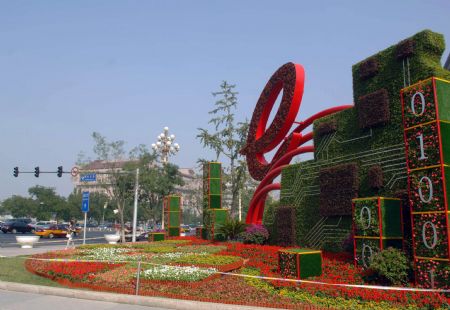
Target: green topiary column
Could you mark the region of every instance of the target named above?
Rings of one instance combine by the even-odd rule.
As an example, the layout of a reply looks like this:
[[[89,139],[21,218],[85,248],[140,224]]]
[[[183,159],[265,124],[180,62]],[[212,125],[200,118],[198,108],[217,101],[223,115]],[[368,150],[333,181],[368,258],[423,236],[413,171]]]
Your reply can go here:
[[[203,228],[201,231],[202,238],[210,240],[223,240],[222,236],[216,232],[218,227],[226,222],[228,215],[228,210],[222,208],[221,204],[222,192],[221,188],[222,186],[222,176],[221,163],[217,162],[208,162],[203,165]]]
[[[181,196],[175,195],[170,195],[165,197],[164,202],[164,220],[166,224],[166,230],[169,237],[174,236],[180,236],[181,209]]]
[[[408,170],[409,192],[409,198],[411,205],[414,261],[416,282],[426,287],[446,289],[450,289],[450,276],[449,272],[450,258],[450,214],[448,206],[448,194],[450,187],[450,81],[433,77],[402,89],[401,94],[403,113],[403,122],[406,151],[406,158]]]

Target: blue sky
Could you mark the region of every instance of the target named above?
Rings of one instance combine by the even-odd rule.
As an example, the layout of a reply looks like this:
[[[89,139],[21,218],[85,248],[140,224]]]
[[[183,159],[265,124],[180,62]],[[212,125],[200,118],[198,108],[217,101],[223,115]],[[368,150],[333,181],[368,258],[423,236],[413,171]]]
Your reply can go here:
[[[151,145],[165,125],[176,135],[182,150],[171,160],[182,167],[193,167],[198,157],[208,157],[211,153],[203,149],[195,137],[198,127],[207,127],[208,111],[213,108],[214,99],[211,95],[223,80],[236,84],[239,95],[238,119],[251,118],[254,106],[267,80],[278,67],[289,61],[302,64],[306,71],[305,90],[299,120],[329,106],[352,103],[351,65],[423,29],[442,33],[450,43],[450,1],[289,1],[17,1],[0,1],[0,6],[0,154],[0,201],[14,194],[26,195],[28,188],[37,184],[56,188],[58,193],[66,196],[73,190],[69,177],[58,178],[54,175],[43,175],[38,179],[31,175],[12,176],[13,167],[31,171],[37,165],[43,170],[54,170],[61,164],[66,170],[73,166],[80,150],[90,154],[93,146],[91,133],[96,130],[111,140],[125,140],[129,149],[139,144]],[[447,47],[442,61],[450,52]]]

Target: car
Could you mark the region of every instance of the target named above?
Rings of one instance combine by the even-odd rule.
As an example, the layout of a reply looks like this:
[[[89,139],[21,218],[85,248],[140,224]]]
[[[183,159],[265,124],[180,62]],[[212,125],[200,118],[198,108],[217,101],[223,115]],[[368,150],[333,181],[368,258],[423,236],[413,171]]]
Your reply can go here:
[[[148,232],[137,231],[136,234],[136,241],[147,241],[148,239]],[[129,233],[125,234],[125,241],[130,242],[132,241],[132,233]]]
[[[193,230],[189,225],[182,225],[184,224],[180,225],[180,233],[190,234]]]
[[[46,226],[44,226],[36,229],[35,234],[41,237],[45,237],[51,239],[57,237],[66,237],[67,233],[68,233],[67,226],[68,225],[60,224],[50,224]]]
[[[31,219],[10,219],[12,220],[8,220],[2,225],[1,229],[3,233],[7,233],[10,232],[15,234],[15,233],[19,232],[24,233],[29,232],[33,232],[35,231],[34,226],[30,225],[31,221]]]
[[[81,233],[82,232],[82,228],[81,228],[80,224],[76,223],[75,226],[74,234],[75,236]],[[70,224],[68,223],[61,223],[63,224],[58,224],[64,226],[64,228],[65,228],[67,232],[68,230],[68,228]]]
[[[36,229],[51,225],[52,224],[56,224],[56,221],[38,221],[34,226]]]

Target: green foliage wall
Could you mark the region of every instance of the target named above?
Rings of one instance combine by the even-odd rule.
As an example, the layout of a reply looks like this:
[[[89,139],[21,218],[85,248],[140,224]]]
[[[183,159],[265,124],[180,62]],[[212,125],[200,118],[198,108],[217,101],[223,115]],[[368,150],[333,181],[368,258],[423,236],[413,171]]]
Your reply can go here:
[[[283,170],[281,184],[281,199],[280,204],[294,206],[296,211],[296,225],[297,243],[302,246],[339,250],[343,241],[350,232],[352,219],[348,216],[322,216],[319,212],[320,183],[318,179],[321,169],[351,162],[358,164],[359,185],[356,197],[367,197],[376,196],[395,197],[398,192],[406,189],[406,180],[407,176],[403,135],[400,94],[402,88],[433,76],[450,79],[450,71],[443,69],[440,62],[445,46],[443,35],[425,30],[354,65],[352,69],[353,79],[353,90],[355,107],[316,121],[314,127],[315,133],[319,128],[321,133],[314,136],[315,151],[313,160],[291,165]],[[362,113],[367,103],[361,104],[368,95],[383,93],[382,104],[389,104],[389,110],[377,116],[378,120],[367,120],[367,115],[363,116],[366,123],[362,123],[358,113]],[[383,174],[383,184],[381,188],[371,186],[368,179],[368,172],[374,166],[380,166]],[[323,130],[326,122],[333,125],[333,130]],[[378,111],[372,107],[372,111]]]

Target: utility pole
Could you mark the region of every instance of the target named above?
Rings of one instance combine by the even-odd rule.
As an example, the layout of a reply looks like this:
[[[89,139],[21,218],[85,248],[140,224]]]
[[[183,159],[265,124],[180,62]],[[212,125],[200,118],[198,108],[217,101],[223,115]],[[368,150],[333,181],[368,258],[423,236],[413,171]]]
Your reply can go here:
[[[137,168],[136,171],[136,175],[135,192],[134,203],[133,222],[133,227],[132,238],[132,242],[136,242],[136,236],[137,220],[137,216],[138,200],[139,182],[139,168]]]

